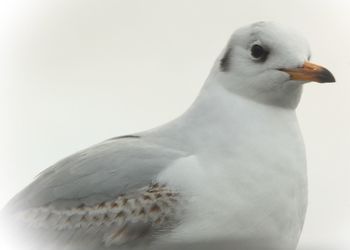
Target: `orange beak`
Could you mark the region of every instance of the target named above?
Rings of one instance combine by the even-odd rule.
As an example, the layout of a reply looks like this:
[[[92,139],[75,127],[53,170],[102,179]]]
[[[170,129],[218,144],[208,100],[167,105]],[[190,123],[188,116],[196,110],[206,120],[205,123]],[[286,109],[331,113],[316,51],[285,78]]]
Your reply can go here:
[[[294,80],[307,81],[312,81],[322,83],[331,82],[335,82],[335,79],[333,75],[330,71],[323,67],[312,63],[307,61],[306,61],[302,67],[295,68],[289,69],[281,69],[279,70],[285,72],[290,75],[290,79]]]

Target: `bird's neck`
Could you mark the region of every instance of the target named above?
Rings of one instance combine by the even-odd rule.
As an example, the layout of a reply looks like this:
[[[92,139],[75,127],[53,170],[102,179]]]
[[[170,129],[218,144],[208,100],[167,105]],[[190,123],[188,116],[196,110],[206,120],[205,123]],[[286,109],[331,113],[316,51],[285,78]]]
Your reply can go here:
[[[288,109],[259,103],[227,91],[224,87],[207,85],[202,89],[200,94],[188,111],[180,117],[162,128],[158,132],[167,136],[171,136],[178,141],[181,147],[186,146],[190,148],[208,150],[227,150],[231,148],[237,147],[237,143],[247,147],[254,147],[254,142],[249,139],[260,138],[266,144],[270,142],[276,144],[281,143],[281,147],[290,138],[297,143],[302,142],[296,115],[294,109]],[[252,145],[243,145],[250,143]]]
[[[280,131],[287,131],[297,126],[297,121],[294,109],[288,109],[256,102],[236,94],[229,92],[222,87],[218,86],[214,87],[210,86],[206,88],[203,88],[198,98],[190,109],[182,119],[187,120],[186,123],[190,125],[193,132],[197,131],[208,137],[215,137],[220,136],[233,139],[237,137],[237,134],[247,133],[247,135],[262,134],[262,133],[272,135]]]

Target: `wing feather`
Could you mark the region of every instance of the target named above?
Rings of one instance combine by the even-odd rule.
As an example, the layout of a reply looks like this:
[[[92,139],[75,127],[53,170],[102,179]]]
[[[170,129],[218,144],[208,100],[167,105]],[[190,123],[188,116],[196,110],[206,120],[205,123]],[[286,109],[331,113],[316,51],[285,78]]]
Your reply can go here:
[[[174,149],[147,142],[141,138],[135,137],[126,137],[106,141],[67,157],[45,171],[31,184],[16,196],[6,207],[11,222],[32,239],[36,239],[34,249],[67,249],[62,247],[75,246],[72,249],[103,249],[115,249],[127,244],[150,241],[157,233],[176,224],[181,205],[180,194],[161,184],[155,183],[157,175],[174,161],[186,156],[184,152]]]
[[[45,205],[53,203],[57,206],[67,207],[75,205],[71,202],[92,204],[116,197],[120,194],[144,187],[151,183],[157,175],[174,161],[179,158],[186,156],[186,153],[172,148],[165,148],[156,144],[149,143],[137,138],[127,138],[118,140],[109,140],[87,149],[81,151],[60,161],[43,172],[37,179],[10,201],[8,205],[12,210],[21,210]]]

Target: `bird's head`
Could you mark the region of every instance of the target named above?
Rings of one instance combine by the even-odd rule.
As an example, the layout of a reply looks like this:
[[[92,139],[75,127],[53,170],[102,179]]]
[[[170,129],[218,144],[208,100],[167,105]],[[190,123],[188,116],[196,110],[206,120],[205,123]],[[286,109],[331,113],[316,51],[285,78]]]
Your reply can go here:
[[[293,30],[283,27],[271,22],[259,22],[240,29],[235,32],[230,39],[226,47],[218,59],[210,76],[211,80],[224,86],[227,90],[258,102],[289,108],[295,108],[299,101],[302,90],[303,83],[312,81],[322,83],[335,81],[333,75],[326,69],[313,63],[309,62],[311,55],[309,45],[303,36]]]

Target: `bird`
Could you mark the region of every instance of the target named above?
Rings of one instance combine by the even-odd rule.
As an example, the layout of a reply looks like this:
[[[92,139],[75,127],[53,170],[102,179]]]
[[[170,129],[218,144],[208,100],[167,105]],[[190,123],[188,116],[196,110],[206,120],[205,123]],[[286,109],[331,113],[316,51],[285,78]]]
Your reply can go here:
[[[250,24],[236,30],[218,57],[197,97],[189,109],[177,118],[156,128],[142,132],[111,138],[69,156],[45,170],[30,184],[9,201],[3,210],[10,235],[23,245],[23,249],[68,249],[101,250],[159,249],[273,250],[296,250],[302,230],[307,206],[307,176],[305,148],[296,114],[304,83],[310,82],[336,82],[329,69],[310,62],[310,47],[303,35],[293,29],[274,22],[264,21]]]

